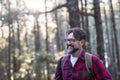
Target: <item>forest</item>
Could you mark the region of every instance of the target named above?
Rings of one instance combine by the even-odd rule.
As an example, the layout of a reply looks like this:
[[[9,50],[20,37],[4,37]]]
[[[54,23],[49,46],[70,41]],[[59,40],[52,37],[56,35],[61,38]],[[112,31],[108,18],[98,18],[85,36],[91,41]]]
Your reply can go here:
[[[86,31],[87,36],[86,38],[85,49],[89,52],[93,54],[98,56],[104,63],[106,68],[110,71],[114,80],[120,80],[120,35],[120,0],[0,0],[0,80],[54,80],[55,70],[58,61],[62,56],[66,54],[65,51],[66,45],[64,40],[66,37],[66,31],[71,28],[75,27],[79,27],[85,31]]]

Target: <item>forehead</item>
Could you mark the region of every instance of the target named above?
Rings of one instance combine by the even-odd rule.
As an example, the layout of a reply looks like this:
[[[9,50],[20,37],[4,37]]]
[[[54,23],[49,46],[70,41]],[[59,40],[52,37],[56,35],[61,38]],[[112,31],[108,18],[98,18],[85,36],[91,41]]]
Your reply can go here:
[[[74,37],[73,33],[69,33],[71,34],[68,34],[67,38],[74,38]]]

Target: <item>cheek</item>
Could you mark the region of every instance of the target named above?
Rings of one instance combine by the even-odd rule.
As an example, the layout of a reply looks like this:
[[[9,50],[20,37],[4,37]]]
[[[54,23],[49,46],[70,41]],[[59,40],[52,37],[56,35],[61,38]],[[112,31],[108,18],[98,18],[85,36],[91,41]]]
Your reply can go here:
[[[79,42],[75,44],[77,48],[80,48],[81,46],[81,44]]]
[[[78,47],[81,48],[81,46],[82,45],[78,44]]]

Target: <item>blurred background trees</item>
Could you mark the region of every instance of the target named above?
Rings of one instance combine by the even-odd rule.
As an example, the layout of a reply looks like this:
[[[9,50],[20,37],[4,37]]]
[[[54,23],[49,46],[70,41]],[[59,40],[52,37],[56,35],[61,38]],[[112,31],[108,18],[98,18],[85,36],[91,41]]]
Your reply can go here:
[[[120,78],[120,41],[119,43],[120,38],[119,33],[120,35],[120,0],[0,0],[0,80],[53,80],[56,65],[58,60],[61,56],[65,54],[64,49],[66,49],[65,45],[64,40],[66,36],[66,32],[69,28],[76,27],[80,27],[80,28],[85,30],[87,34],[86,46],[85,47],[87,51],[91,52],[91,53],[99,56],[103,61],[106,67],[110,71],[112,75],[115,80],[119,80]]]

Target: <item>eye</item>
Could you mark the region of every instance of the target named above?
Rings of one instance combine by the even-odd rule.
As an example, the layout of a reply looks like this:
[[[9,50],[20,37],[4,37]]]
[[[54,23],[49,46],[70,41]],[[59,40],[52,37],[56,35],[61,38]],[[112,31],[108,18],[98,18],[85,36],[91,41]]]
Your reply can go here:
[[[69,42],[67,41],[71,42],[75,42],[77,40],[73,39],[65,39],[65,42]]]

